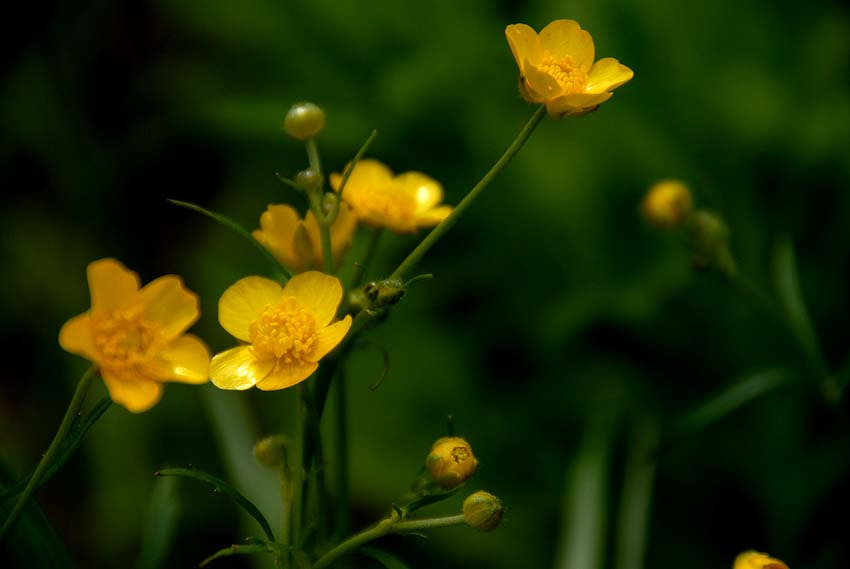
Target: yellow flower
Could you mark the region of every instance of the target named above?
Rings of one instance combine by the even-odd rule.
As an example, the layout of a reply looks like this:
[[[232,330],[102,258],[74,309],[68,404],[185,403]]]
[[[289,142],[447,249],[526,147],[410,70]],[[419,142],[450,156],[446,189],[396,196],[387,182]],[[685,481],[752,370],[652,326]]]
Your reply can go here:
[[[567,115],[581,115],[593,110],[613,95],[611,91],[629,81],[633,76],[633,71],[613,58],[604,58],[594,62],[594,45],[592,37],[574,21],[562,19],[551,22],[538,34],[530,27],[524,24],[508,25],[505,31],[508,42],[520,71],[519,86],[521,94],[526,101],[539,104],[545,102],[549,115],[557,118]]]
[[[450,489],[456,487],[473,475],[477,467],[478,463],[473,454],[470,445],[465,439],[458,437],[444,437],[439,439],[434,443],[426,460],[426,466],[434,479],[443,489]]]
[[[642,210],[646,219],[655,226],[665,229],[670,229],[678,227],[691,215],[693,208],[692,199],[690,191],[682,182],[675,180],[663,180],[652,185],[648,191],[642,203]]]
[[[262,244],[285,266],[296,272],[315,267],[321,267],[323,257],[319,224],[312,212],[308,212],[303,220],[299,218],[298,214],[294,208],[283,204],[270,204],[260,218],[260,229],[254,230],[252,236]],[[357,219],[346,204],[340,204],[338,216],[331,226],[331,244],[335,263],[339,264],[343,255],[351,243],[357,224]]]
[[[436,225],[448,216],[452,210],[451,206],[438,205],[443,197],[443,189],[439,182],[422,173],[416,172],[407,172],[394,176],[390,169],[377,160],[358,160],[344,188],[342,199],[350,205],[359,219],[368,224],[379,227],[385,227],[397,233],[412,233],[422,227],[427,227]],[[338,192],[342,176],[335,173],[330,176],[330,182],[334,190]]]
[[[737,556],[734,563],[733,569],[788,569],[787,565],[781,561],[771,557],[766,554],[753,551],[747,551]]]
[[[219,301],[219,320],[223,328],[236,338],[249,344],[225,351],[213,357],[210,366],[210,381],[219,388],[242,390],[255,386],[262,390],[277,390],[292,386],[308,378],[318,368],[318,361],[334,348],[345,336],[351,325],[351,316],[331,324],[344,292],[338,278],[315,271],[309,271],[295,276],[283,287],[275,281],[262,277],[252,276],[241,279],[225,291]]]
[[[185,287],[181,278],[172,274],[161,277],[140,288],[139,276],[115,260],[107,258],[89,263],[87,271],[91,300],[91,310],[67,321],[60,331],[59,342],[63,349],[83,356],[96,364],[112,399],[133,412],[142,412],[154,406],[162,397],[164,380],[196,384],[205,383],[208,379],[210,351],[198,337],[184,333],[200,316],[198,297]]]
[[[479,491],[472,494],[465,499],[462,506],[462,510],[465,522],[470,526],[481,531],[494,531],[499,525],[504,513],[504,507],[499,499],[495,496],[485,491]]]

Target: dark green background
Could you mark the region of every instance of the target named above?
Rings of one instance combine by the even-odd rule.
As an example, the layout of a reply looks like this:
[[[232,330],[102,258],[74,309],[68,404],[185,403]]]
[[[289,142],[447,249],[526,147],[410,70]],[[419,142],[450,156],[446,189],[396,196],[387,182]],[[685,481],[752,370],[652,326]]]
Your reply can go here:
[[[694,273],[681,242],[646,228],[637,204],[650,182],[675,176],[691,184],[699,204],[722,213],[732,230],[734,253],[745,273],[770,288],[773,248],[784,237],[796,245],[802,287],[829,366],[846,370],[850,254],[850,14],[839,1],[593,2],[339,2],[328,0],[213,2],[190,1],[49,2],[4,8],[5,59],[0,82],[0,162],[4,187],[0,228],[3,368],[0,395],[0,457],[17,477],[33,468],[58,424],[84,361],[61,351],[55,339],[63,321],[89,308],[84,266],[95,258],[117,257],[148,281],[165,273],[179,273],[202,298],[203,317],[195,329],[216,352],[234,343],[215,321],[220,292],[243,275],[268,273],[263,259],[245,242],[207,219],[165,203],[166,197],[194,201],[253,227],[267,202],[298,200],[273,174],[292,175],[307,164],[301,146],[281,133],[282,117],[291,103],[307,98],[324,106],[329,121],[318,142],[328,170],[339,171],[374,127],[380,133],[369,154],[398,171],[421,170],[444,183],[447,203],[456,203],[496,159],[533,111],[516,93],[517,70],[502,30],[520,20],[538,30],[555,18],[575,18],[594,36],[598,57],[615,56],[636,73],[598,112],[579,119],[544,120],[524,150],[419,267],[436,278],[417,285],[348,365],[353,497],[358,528],[377,518],[403,493],[452,412],[458,433],[468,438],[482,464],[467,490],[486,488],[504,500],[509,512],[495,535],[454,528],[382,543],[412,567],[615,568],[618,518],[630,449],[736,379],[769,367],[803,368],[799,349],[789,334],[720,277]],[[258,530],[224,497],[192,482],[164,485],[151,475],[160,466],[196,466],[233,481],[275,518],[275,477],[254,465],[249,449],[257,436],[291,426],[292,393],[221,392],[210,386],[169,385],[160,405],[137,417],[116,406],[97,424],[72,462],[36,496],[77,567],[157,567],[185,567]],[[842,568],[850,554],[843,515],[850,507],[850,428],[847,402],[830,407],[805,376],[670,444],[658,457],[648,524],[646,568],[728,568],[737,552],[751,548],[769,551],[796,569]],[[385,236],[372,277],[388,273],[419,238]],[[564,536],[589,531],[590,563],[566,566]],[[378,391],[368,390],[381,371],[381,346],[390,352],[390,375]],[[575,471],[585,472],[589,485],[577,487]],[[160,534],[143,531],[149,515]],[[456,512],[459,500],[433,510]],[[244,557],[219,566],[247,566]],[[639,568],[638,558],[616,569]]]

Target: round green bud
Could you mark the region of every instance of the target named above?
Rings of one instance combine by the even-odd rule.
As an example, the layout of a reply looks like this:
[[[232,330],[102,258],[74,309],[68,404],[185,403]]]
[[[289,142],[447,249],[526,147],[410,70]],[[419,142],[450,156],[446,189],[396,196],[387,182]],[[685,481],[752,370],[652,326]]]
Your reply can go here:
[[[485,491],[478,491],[467,497],[463,503],[462,510],[465,521],[469,526],[482,531],[491,531],[495,529],[499,526],[504,512],[504,508],[500,500],[493,495]]]
[[[335,220],[339,212],[339,206],[340,202],[338,194],[331,192],[327,192],[322,196],[322,200],[321,204],[323,212],[329,220]]]
[[[272,467],[286,465],[287,459],[287,441],[285,436],[281,435],[272,435],[264,438],[257,442],[254,448],[254,454],[257,461],[262,465]]]
[[[316,169],[308,168],[297,173],[295,179],[296,184],[301,188],[309,192],[316,191],[321,188],[322,180],[321,174]]]
[[[287,134],[292,137],[299,140],[306,140],[315,137],[323,128],[325,124],[325,114],[323,110],[315,104],[308,102],[300,102],[292,106],[286,114],[284,122],[284,129]]]

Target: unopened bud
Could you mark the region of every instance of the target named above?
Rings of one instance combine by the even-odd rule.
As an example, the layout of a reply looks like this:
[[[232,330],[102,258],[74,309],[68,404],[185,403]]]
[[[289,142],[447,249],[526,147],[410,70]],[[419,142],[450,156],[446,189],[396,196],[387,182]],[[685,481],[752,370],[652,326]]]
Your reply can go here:
[[[301,188],[309,192],[317,191],[321,188],[322,182],[322,176],[318,171],[311,168],[308,168],[297,173],[295,179],[296,184]]]
[[[491,531],[497,528],[501,521],[504,512],[504,508],[500,500],[495,496],[485,491],[478,491],[467,497],[464,502],[462,508],[465,521],[469,526],[482,531]]]
[[[325,114],[323,110],[315,104],[308,102],[301,102],[294,105],[290,108],[285,117],[284,124],[284,129],[289,136],[299,140],[306,140],[315,137],[323,128],[325,124]]]
[[[685,220],[691,215],[693,207],[691,193],[687,186],[676,180],[663,180],[651,186],[644,198],[641,206],[644,216],[651,224],[663,229],[670,229],[681,227]]]
[[[694,263],[699,268],[713,267],[728,275],[734,274],[736,268],[734,259],[729,248],[729,229],[721,218],[714,213],[704,210],[699,210],[694,215],[688,227],[694,254]]]
[[[747,551],[737,556],[734,563],[733,569],[789,569],[785,563],[766,554],[754,551]]]
[[[283,465],[285,466],[287,462],[287,443],[286,438],[282,435],[272,435],[264,438],[257,442],[254,448],[254,454],[257,461],[265,466],[274,467]]]
[[[340,204],[338,194],[331,192],[326,192],[322,197],[322,203],[321,201],[322,210],[328,223],[333,223],[336,219],[339,212]]]
[[[426,466],[434,479],[443,489],[450,489],[456,487],[474,474],[478,464],[467,441],[459,437],[445,437],[439,439],[434,443],[426,460]]]

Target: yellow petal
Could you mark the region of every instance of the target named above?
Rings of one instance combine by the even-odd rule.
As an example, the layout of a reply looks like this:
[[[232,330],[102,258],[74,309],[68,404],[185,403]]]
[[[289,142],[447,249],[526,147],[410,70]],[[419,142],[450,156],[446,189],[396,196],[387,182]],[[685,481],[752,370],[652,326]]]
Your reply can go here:
[[[350,315],[346,315],[343,319],[323,328],[317,332],[317,344],[315,350],[310,356],[310,360],[316,362],[318,361],[337,346],[344,338],[351,326],[352,320]]]
[[[573,20],[560,19],[552,22],[542,29],[539,36],[542,47],[550,52],[555,59],[561,59],[566,56],[570,57],[573,63],[586,72],[590,69],[594,59],[594,41],[588,32],[581,29],[578,23]]]
[[[102,370],[101,373],[110,396],[114,402],[123,406],[133,413],[139,413],[147,410],[154,406],[161,398],[163,393],[163,385],[138,373],[126,373],[119,376],[113,376],[108,370]]]
[[[294,296],[298,304],[313,315],[317,327],[326,326],[333,318],[342,298],[343,290],[340,281],[335,277],[316,271],[309,271],[295,276],[287,282],[283,290],[283,297]]]
[[[294,385],[308,378],[318,367],[318,363],[308,362],[296,362],[298,363],[286,364],[280,363],[278,368],[276,369],[257,384],[257,388],[261,390],[268,391],[283,389]]]
[[[250,341],[249,328],[250,324],[257,320],[261,312],[267,305],[279,302],[281,298],[282,288],[280,284],[272,280],[257,276],[252,276],[241,279],[227,289],[222,295],[219,301],[219,321],[223,328],[236,338],[245,341]]]
[[[252,233],[255,239],[261,243],[285,266],[298,270],[300,268],[295,266],[297,262],[293,248],[295,232],[300,222],[297,212],[290,206],[283,204],[270,204],[260,217],[260,228]]]
[[[620,64],[618,60],[614,58],[603,58],[593,64],[588,75],[588,80],[585,91],[589,93],[601,93],[611,91],[627,82],[633,78],[634,73],[631,69],[624,65]]]
[[[415,220],[417,227],[429,227],[437,225],[450,214],[453,208],[450,206],[444,205],[429,210],[418,215]]]
[[[194,384],[206,383],[209,377],[210,353],[205,343],[196,336],[187,334],[177,338],[160,351],[156,360],[145,365],[142,370],[145,375],[157,380],[170,380]]]
[[[91,306],[93,314],[110,314],[116,310],[122,308],[135,298],[140,286],[138,274],[129,270],[122,264],[114,259],[107,258],[91,262],[87,268],[87,273],[91,299]]]
[[[386,166],[377,160],[371,159],[364,159],[357,162],[346,184],[343,195],[347,194],[349,190],[357,192],[358,191],[387,183],[392,179],[392,171]],[[330,176],[330,182],[334,191],[339,191],[339,185],[343,176],[335,173]]]
[[[214,356],[210,363],[210,380],[217,388],[233,390],[243,390],[251,388],[268,375],[275,365],[275,360],[271,359],[263,360],[257,360],[250,346],[240,346],[220,353]]]
[[[537,33],[528,25],[519,23],[507,26],[505,30],[505,34],[516,63],[520,69],[521,73],[525,72],[524,66],[527,59],[533,64],[539,63],[542,51]]]
[[[156,279],[141,289],[140,294],[147,319],[160,324],[166,339],[175,338],[191,326],[200,317],[199,300],[197,295],[186,288],[181,278],[175,275],[167,275]]]
[[[580,115],[590,111],[603,102],[609,99],[614,94],[610,92],[601,94],[581,93],[566,94],[547,102],[547,110],[550,116],[557,118],[566,115]]]
[[[352,242],[357,224],[357,218],[347,203],[343,202],[339,207],[339,212],[330,229],[331,245],[335,266],[339,265],[342,257]],[[319,267],[323,266],[323,253],[321,243],[321,233],[319,225],[312,211],[308,211],[305,217],[304,224],[312,251],[312,261],[314,265]]]
[[[91,361],[95,361],[96,351],[93,343],[90,316],[88,312],[86,312],[68,320],[62,327],[59,334],[59,344],[66,351],[84,356]]]
[[[549,100],[556,97],[562,93],[563,89],[555,78],[531,65],[530,63],[526,62],[525,77],[528,89],[545,100]]]
[[[439,203],[443,197],[443,189],[440,183],[425,174],[418,172],[406,172],[396,177],[393,183],[396,187],[396,191],[412,196],[415,204],[414,215],[428,210]]]
[[[519,91],[524,100],[531,103],[539,104],[544,102],[544,98],[538,93],[531,89],[526,78],[522,74],[519,78]]]

